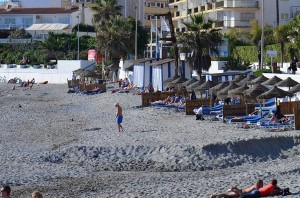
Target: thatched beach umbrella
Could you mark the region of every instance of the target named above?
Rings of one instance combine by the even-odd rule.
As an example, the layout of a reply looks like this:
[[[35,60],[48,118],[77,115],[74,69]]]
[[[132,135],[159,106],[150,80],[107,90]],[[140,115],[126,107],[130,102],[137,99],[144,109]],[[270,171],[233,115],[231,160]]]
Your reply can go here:
[[[244,75],[239,75],[238,77],[231,81],[233,81],[233,82],[237,83],[246,78],[246,76]]]
[[[250,75],[248,76],[237,83],[237,84],[241,85],[246,84],[251,81],[255,79],[256,77],[252,75]]]
[[[180,76],[176,74],[175,76],[171,77],[164,81],[164,83],[168,83],[173,81],[178,78],[180,78]]]
[[[273,76],[273,77],[266,81],[261,84],[266,86],[270,85],[274,85],[277,84],[277,83],[282,81],[282,79],[276,76]]]
[[[250,85],[253,85],[258,83],[262,83],[268,80],[268,78],[263,75],[259,77],[254,79],[246,84]]]
[[[234,89],[239,88],[237,87],[241,87],[239,85],[234,82],[230,82],[230,84],[226,87],[221,90],[220,89],[217,93],[217,97],[220,99],[224,99],[228,97],[228,91]]]
[[[297,85],[293,87],[293,88],[289,90],[289,92],[294,94],[295,93],[300,92],[300,84],[297,84]]]
[[[264,99],[279,98],[283,98],[287,96],[291,97],[295,94],[293,94],[287,91],[285,91],[281,89],[276,86],[273,87],[273,88],[266,92],[258,96],[257,95],[257,99]]]
[[[174,79],[176,80],[171,81],[170,84],[180,84],[187,81],[188,79],[182,76],[179,76],[181,77]]]
[[[196,78],[192,77],[192,78],[180,84],[183,86],[187,86],[192,84],[198,81]]]
[[[210,93],[218,94],[216,93],[220,90],[221,90],[229,85],[229,81],[225,81],[209,89]]]
[[[199,80],[201,81],[196,81],[196,82],[191,84],[187,86],[187,89],[190,90],[194,89],[198,87],[206,81],[202,80]]]
[[[242,95],[242,96],[244,95],[244,91],[250,88],[245,84],[239,87],[228,91],[228,96],[238,96]]]
[[[284,80],[280,82],[279,82],[276,84],[275,85],[279,87],[289,87],[290,90],[290,87],[293,87],[297,85],[298,84],[299,84],[298,82],[289,77]]]
[[[216,84],[216,83],[212,81],[207,81],[205,82],[198,87],[195,88],[195,90],[202,92],[203,92],[210,89],[211,88],[217,85]]]
[[[256,97],[268,91],[269,89],[265,86],[260,83],[259,83],[257,84],[256,84],[252,87],[248,89],[243,92],[245,97],[247,98],[256,99]]]

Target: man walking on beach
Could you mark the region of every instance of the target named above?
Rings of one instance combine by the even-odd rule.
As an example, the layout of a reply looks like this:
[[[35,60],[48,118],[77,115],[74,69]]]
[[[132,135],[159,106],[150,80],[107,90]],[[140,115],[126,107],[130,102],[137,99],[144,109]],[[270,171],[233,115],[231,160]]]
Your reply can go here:
[[[122,114],[122,109],[118,103],[115,103],[116,111],[116,120],[119,132],[123,132],[124,130],[121,124],[122,122],[123,117]]]

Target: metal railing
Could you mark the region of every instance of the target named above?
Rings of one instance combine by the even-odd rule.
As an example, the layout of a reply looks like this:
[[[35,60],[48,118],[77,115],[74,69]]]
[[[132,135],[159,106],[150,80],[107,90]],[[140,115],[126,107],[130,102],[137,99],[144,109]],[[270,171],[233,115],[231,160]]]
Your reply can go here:
[[[258,8],[258,1],[248,0],[225,0],[224,3],[224,7],[230,8],[228,7],[237,8]],[[223,3],[219,2],[218,2],[219,4],[217,5],[221,5]]]
[[[32,25],[28,24],[0,24],[0,30],[7,30],[20,29],[24,28],[24,29],[29,27]]]
[[[224,20],[222,21],[217,21],[215,22],[215,26],[216,28],[221,27],[251,27],[251,21],[247,20]]]

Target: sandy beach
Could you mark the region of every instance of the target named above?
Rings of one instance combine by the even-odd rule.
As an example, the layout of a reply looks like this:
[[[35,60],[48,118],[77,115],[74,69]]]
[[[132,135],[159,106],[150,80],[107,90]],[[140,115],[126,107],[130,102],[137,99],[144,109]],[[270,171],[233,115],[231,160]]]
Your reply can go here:
[[[34,85],[32,90],[25,90],[21,86],[12,91],[13,84],[0,84],[0,160],[0,185],[9,184],[12,188],[12,197],[16,198],[29,197],[35,189],[44,192],[47,197],[186,197],[208,198],[213,193],[223,192],[233,186],[244,187],[254,184],[257,179],[263,179],[266,185],[275,177],[278,181],[278,185],[283,188],[289,187],[293,194],[287,197],[300,197],[300,131],[267,132],[260,129],[244,129],[217,121],[197,121],[194,116],[188,116],[183,112],[179,112],[172,109],[141,108],[141,96],[128,93],[113,93],[109,92],[93,95],[67,94],[67,85],[39,84]],[[121,133],[117,132],[114,103],[119,102],[123,109],[124,120],[123,125],[125,132]]]

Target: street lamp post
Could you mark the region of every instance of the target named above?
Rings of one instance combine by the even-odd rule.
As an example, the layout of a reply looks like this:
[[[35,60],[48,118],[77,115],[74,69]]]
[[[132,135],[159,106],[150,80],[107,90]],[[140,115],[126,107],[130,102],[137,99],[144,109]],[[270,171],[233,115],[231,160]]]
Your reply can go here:
[[[135,32],[135,60],[137,60],[137,28],[138,16],[137,12],[138,13],[137,11],[138,7],[137,8],[138,4],[137,3],[135,7],[136,13],[136,17]]]
[[[261,65],[258,67],[261,69],[263,69],[264,53],[264,0],[262,0],[262,27],[261,42],[261,61],[260,59]]]
[[[78,25],[77,34],[77,60],[81,59],[80,58],[80,49],[79,34],[79,26],[80,22],[79,24],[80,14],[77,15],[78,20],[78,24],[76,25]]]

